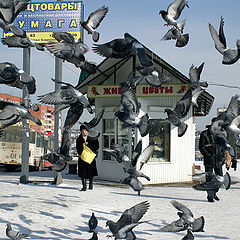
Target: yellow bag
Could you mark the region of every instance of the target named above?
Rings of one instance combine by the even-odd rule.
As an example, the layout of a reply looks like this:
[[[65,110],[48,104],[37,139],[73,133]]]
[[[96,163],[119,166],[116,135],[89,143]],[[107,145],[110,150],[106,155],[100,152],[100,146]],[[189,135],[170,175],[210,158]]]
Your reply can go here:
[[[89,148],[84,144],[83,145],[83,150],[80,156],[82,160],[90,164],[91,164],[94,159],[96,156],[96,154]]]

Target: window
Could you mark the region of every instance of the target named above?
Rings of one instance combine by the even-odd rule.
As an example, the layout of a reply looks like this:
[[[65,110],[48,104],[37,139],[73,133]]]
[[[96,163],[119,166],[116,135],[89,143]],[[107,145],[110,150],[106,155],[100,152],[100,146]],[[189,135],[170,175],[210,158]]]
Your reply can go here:
[[[149,134],[149,143],[152,144],[156,145],[155,149],[152,156],[149,161],[150,162],[170,162],[170,125],[169,123],[161,122],[160,120],[154,119],[150,119]]]
[[[128,142],[129,144],[128,137],[128,130],[126,129],[122,129],[121,126],[121,122],[117,119],[104,119],[103,122],[103,148],[109,148],[113,149],[114,144],[119,144],[125,147],[126,148],[128,148]],[[104,151],[103,152],[103,160],[115,160],[110,154]]]

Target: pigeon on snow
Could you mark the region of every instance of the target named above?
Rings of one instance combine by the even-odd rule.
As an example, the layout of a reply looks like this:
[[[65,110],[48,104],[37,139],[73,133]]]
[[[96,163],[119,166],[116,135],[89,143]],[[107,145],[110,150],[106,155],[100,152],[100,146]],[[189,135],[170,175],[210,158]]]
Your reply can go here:
[[[97,218],[96,218],[94,213],[93,212],[88,222],[89,230],[89,232],[94,232],[97,226],[98,222]]]
[[[170,29],[168,31],[162,38],[161,40],[176,40],[176,42],[175,46],[178,47],[182,47],[186,46],[189,40],[189,34],[183,34],[183,30],[185,25],[185,21],[187,20],[184,20],[177,24],[178,28],[173,27]]]
[[[228,65],[233,64],[238,61],[238,60],[240,57],[240,40],[237,40],[236,43],[237,49],[232,49],[228,47],[227,46],[226,39],[223,31],[224,21],[222,17],[221,17],[219,29],[219,35],[213,26],[209,23],[209,28],[211,36],[214,41],[215,47],[219,53],[220,52],[223,55],[222,64],[226,64]]]
[[[193,232],[201,232],[205,231],[203,230],[205,223],[204,217],[202,216],[198,218],[194,218],[194,216],[190,209],[181,203],[174,200],[170,202],[179,212],[177,213],[179,217],[180,218],[167,225],[160,228],[160,230],[168,232],[177,232],[186,230],[190,227]]]
[[[111,58],[120,58],[129,57],[135,55],[137,55],[139,59],[142,66],[149,66],[153,65],[152,61],[151,60],[147,55],[143,46],[139,41],[128,33],[125,33],[123,39],[115,39],[109,42],[102,44],[94,44],[93,49],[94,52],[104,57]]]
[[[197,184],[193,186],[193,189],[200,191],[218,190],[222,185],[227,191],[230,188],[231,184],[231,178],[228,172],[223,176],[216,176],[214,173],[208,172],[206,174],[207,178],[208,176],[209,181],[204,183]]]
[[[94,42],[98,42],[100,34],[100,33],[96,31],[97,28],[106,15],[109,9],[108,8],[108,7],[103,6],[98,9],[90,14],[86,22],[85,21],[81,21],[80,23],[82,27],[86,30],[88,34],[92,34],[92,38]]]
[[[162,9],[159,13],[167,24],[165,25],[172,25],[179,30],[180,30],[178,25],[176,21],[180,16],[182,11],[183,10],[185,6],[189,7],[186,1],[187,0],[176,0],[168,6],[167,12],[163,10]]]
[[[6,236],[13,240],[19,240],[25,238],[29,238],[28,234],[25,234],[18,231],[13,230],[10,224],[7,224],[6,232]]]
[[[12,0],[0,0],[0,26],[3,30],[6,33],[10,31],[14,33],[17,36],[21,37],[25,37],[26,36],[26,32],[22,30],[17,28],[14,24],[14,21],[15,19],[21,11],[25,11],[30,0],[20,0],[16,1]]]
[[[144,222],[139,222],[139,221],[147,211],[148,210],[150,206],[149,202],[145,201],[138,204],[137,204],[129,209],[127,209],[123,212],[121,216],[117,222],[110,220],[107,221],[106,224],[108,226],[112,233],[115,240],[120,239],[136,239],[136,237],[132,230],[135,227],[139,224]]]

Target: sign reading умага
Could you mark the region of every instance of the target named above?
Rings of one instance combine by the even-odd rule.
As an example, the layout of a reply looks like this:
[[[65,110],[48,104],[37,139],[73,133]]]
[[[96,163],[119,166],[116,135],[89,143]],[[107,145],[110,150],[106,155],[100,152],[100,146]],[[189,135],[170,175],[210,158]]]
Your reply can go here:
[[[18,28],[26,31],[29,38],[38,43],[57,42],[52,36],[52,32],[66,32],[70,33],[77,39],[82,38],[82,28],[80,22],[83,18],[83,3],[80,1],[66,1],[62,2],[32,2],[28,4],[27,9],[19,14],[15,20],[14,23]],[[5,36],[12,35],[12,33],[8,33],[3,35]]]

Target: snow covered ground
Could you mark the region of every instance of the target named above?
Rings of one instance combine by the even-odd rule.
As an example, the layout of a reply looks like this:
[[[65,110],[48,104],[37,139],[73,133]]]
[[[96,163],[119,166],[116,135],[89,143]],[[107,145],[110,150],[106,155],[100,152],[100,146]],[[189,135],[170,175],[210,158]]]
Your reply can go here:
[[[106,235],[111,234],[108,228],[104,227],[108,219],[117,221],[123,211],[142,201],[148,200],[150,203],[149,211],[143,216],[142,220],[150,220],[150,223],[139,224],[134,230],[138,240],[181,240],[186,232],[174,233],[168,233],[160,232],[159,228],[167,223],[177,219],[176,210],[170,203],[171,200],[176,200],[184,204],[191,209],[195,217],[204,216],[206,221],[205,228],[205,232],[195,233],[195,239],[210,240],[218,240],[223,239],[239,240],[240,236],[240,225],[239,221],[240,211],[240,171],[229,170],[234,183],[228,191],[224,189],[220,189],[218,196],[222,199],[218,202],[210,203],[206,201],[206,193],[194,191],[189,185],[146,186],[139,197],[131,188],[122,185],[97,182],[92,191],[80,192],[81,185],[80,180],[76,175],[63,175],[63,183],[57,186],[47,183],[33,184],[19,184],[19,177],[20,173],[12,173],[0,172],[0,239],[8,239],[5,234],[5,225],[11,222],[13,229],[29,234],[32,239],[78,239],[83,240],[91,238],[92,234],[88,232],[88,221],[93,211],[98,219],[98,239],[102,240],[107,239]],[[43,172],[30,172],[30,180],[52,180],[52,171],[45,171]]]

